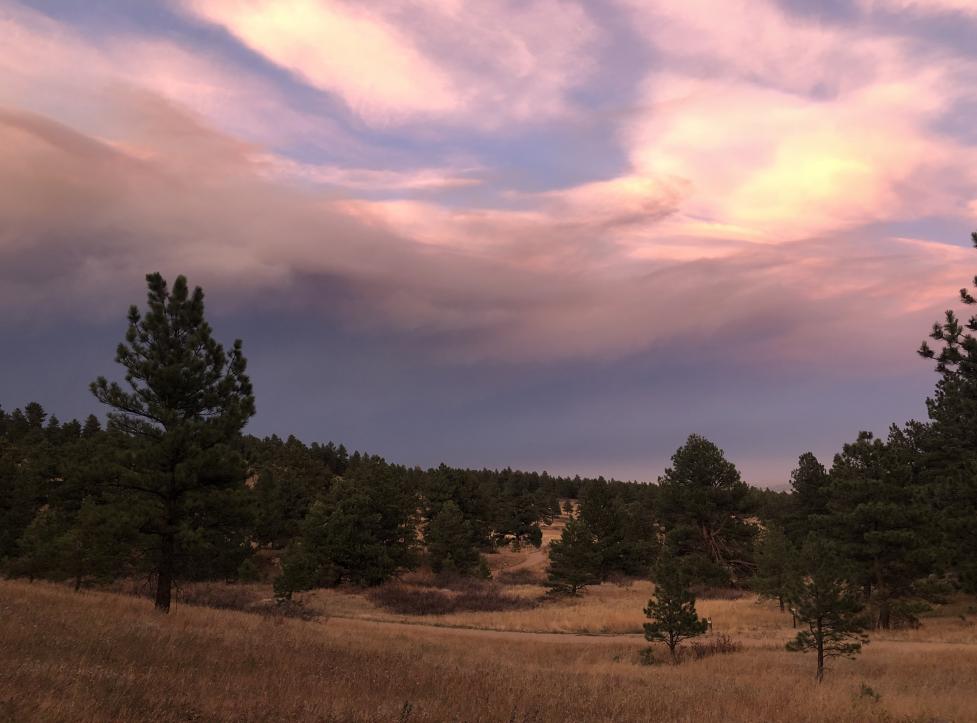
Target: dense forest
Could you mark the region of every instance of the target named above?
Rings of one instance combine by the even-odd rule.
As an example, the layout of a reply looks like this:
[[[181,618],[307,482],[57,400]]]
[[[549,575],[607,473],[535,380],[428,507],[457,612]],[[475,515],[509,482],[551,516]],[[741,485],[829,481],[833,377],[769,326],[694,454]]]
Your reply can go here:
[[[801,454],[784,492],[750,487],[720,448],[700,435],[691,435],[655,484],[561,477],[535,472],[407,467],[337,445],[243,434],[256,406],[240,341],[228,350],[215,341],[204,316],[203,294],[180,277],[171,287],[156,273],[150,276],[147,310],[130,309],[128,330],[116,353],[125,382],[94,381],[92,394],[110,410],[104,423],[95,416],[63,422],[36,403],[0,413],[0,565],[5,575],[70,581],[79,588],[129,576],[152,580],[158,609],[169,610],[173,586],[180,580],[273,580],[278,596],[336,584],[376,585],[420,565],[459,576],[488,576],[482,555],[504,545],[541,545],[540,524],[565,511],[572,518],[550,551],[550,586],[570,593],[616,576],[677,575],[691,588],[745,587],[804,611],[804,599],[823,600],[823,589],[880,628],[914,624],[926,606],[954,590],[977,591],[977,319],[962,320],[950,310],[917,352],[936,363],[936,387],[927,402],[929,420],[893,425],[883,439],[863,431],[825,465],[810,453]],[[960,290],[963,305],[976,303],[970,291]]]

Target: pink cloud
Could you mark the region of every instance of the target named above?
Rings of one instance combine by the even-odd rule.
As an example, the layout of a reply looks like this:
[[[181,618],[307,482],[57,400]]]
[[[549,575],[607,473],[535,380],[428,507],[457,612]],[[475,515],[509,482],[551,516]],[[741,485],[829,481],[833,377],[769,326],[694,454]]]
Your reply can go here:
[[[485,3],[462,4],[453,0],[419,3],[400,1],[346,3],[339,0],[184,0],[184,7],[195,16],[223,27],[245,45],[319,89],[339,95],[353,112],[372,124],[386,125],[428,118],[495,128],[508,120],[534,121],[567,111],[566,93],[588,77],[592,68],[587,52],[596,40],[597,28],[578,3],[567,0],[538,0],[500,5]]]
[[[130,34],[114,35],[96,43],[71,28],[29,9],[14,5],[0,14],[0,79],[0,103],[60,118],[72,125],[109,138],[131,132],[117,111],[110,107],[117,86],[145,89],[182,106],[229,133],[269,147],[295,141],[365,152],[362,144],[329,119],[296,108],[275,85],[239,68],[228,66],[217,57],[171,41]]]
[[[971,15],[977,15],[977,7],[972,0],[860,0],[859,4],[866,10],[883,10],[901,12],[910,12],[914,14],[928,14],[957,13]]]
[[[356,330],[436,336],[435,352],[458,358],[541,360],[618,357],[660,345],[680,350],[728,338],[731,356],[755,356],[765,363],[849,363],[898,355],[912,364],[911,348],[965,278],[966,251],[922,240],[878,237],[859,228],[878,220],[973,217],[975,149],[934,129],[953,107],[969,66],[914,61],[898,42],[790,23],[769,3],[751,3],[761,34],[743,50],[748,27],[736,18],[720,23],[715,4],[659,3],[639,28],[665,60],[639,84],[638,110],[607,122],[625,150],[628,166],[613,177],[546,192],[501,192],[505,206],[479,208],[405,199],[410,192],[465,188],[491,171],[464,163],[378,170],[351,163],[314,164],[282,159],[270,147],[285,137],[328,141],[334,129],[290,105],[270,84],[177,44],[120,37],[98,49],[70,30],[27,11],[0,19],[0,37],[9,51],[0,56],[0,193],[0,303],[11,316],[119,314],[148,270],[187,273],[225,299],[245,306],[258,297],[332,317]],[[528,3],[506,28],[483,22],[494,10],[446,1],[424,6],[411,21],[398,22],[410,4],[321,5],[378,29],[377,44],[396,55],[399,42],[457,99],[442,108],[417,106],[394,85],[363,95],[363,116],[379,124],[429,113],[482,128],[487,112],[501,134],[506,120],[566,111],[566,93],[593,64],[588,56],[569,58],[597,36],[579,5]],[[809,43],[810,55],[798,62],[790,57],[789,45]],[[364,200],[364,190],[403,195],[386,201]],[[845,75],[829,92],[816,92],[826,77]],[[575,30],[562,38],[546,24]],[[322,58],[301,59],[304,73]],[[857,64],[857,72],[842,74],[844,61]],[[667,33],[694,35],[684,45]]]

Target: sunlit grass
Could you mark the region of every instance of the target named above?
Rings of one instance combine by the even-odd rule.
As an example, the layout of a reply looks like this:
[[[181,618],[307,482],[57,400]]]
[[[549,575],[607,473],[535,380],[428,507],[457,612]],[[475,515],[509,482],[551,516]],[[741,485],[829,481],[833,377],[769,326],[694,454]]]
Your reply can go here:
[[[398,721],[409,703],[409,721],[603,720],[774,721],[977,720],[977,648],[959,617],[929,619],[918,634],[933,642],[898,641],[896,634],[870,644],[859,659],[834,663],[822,687],[813,682],[813,659],[781,648],[790,623],[772,605],[743,600],[701,602],[703,613],[712,616],[715,628],[749,640],[742,651],[679,665],[639,666],[636,654],[645,646],[639,637],[539,637],[461,629],[390,625],[338,618],[317,622],[279,621],[245,613],[180,606],[169,617],[155,614],[147,600],[105,593],[75,593],[61,586],[0,581],[0,719],[84,721],[139,720],[236,720]],[[565,607],[539,608],[520,624],[569,628],[582,622],[597,628],[602,609],[620,627],[649,590],[646,582],[627,587],[601,586]],[[860,693],[864,684],[880,695],[879,701]],[[347,596],[353,613],[363,603],[355,596]],[[557,622],[544,625],[549,609]]]

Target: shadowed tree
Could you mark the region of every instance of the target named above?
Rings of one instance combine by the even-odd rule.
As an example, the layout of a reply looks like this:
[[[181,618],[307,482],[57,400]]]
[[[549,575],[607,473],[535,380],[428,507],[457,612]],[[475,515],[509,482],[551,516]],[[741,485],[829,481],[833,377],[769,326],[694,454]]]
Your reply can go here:
[[[773,524],[762,533],[756,551],[757,575],[753,581],[753,588],[760,596],[778,601],[780,610],[784,611],[790,580],[790,567],[793,551],[789,541],[781,528]]]
[[[97,399],[115,410],[109,413],[109,426],[126,437],[123,457],[111,484],[124,493],[139,511],[141,531],[150,541],[150,561],[156,580],[155,606],[159,611],[169,611],[174,581],[190,560],[195,544],[203,538],[233,545],[237,543],[234,520],[225,516],[238,505],[224,506],[225,495],[243,487],[246,471],[242,460],[231,446],[255,410],[253,393],[239,339],[229,353],[213,338],[211,328],[204,317],[204,294],[198,286],[190,293],[185,277],[178,276],[171,291],[159,273],[148,274],[148,310],[143,315],[135,305],[130,308],[125,341],[117,347],[116,361],[125,368],[125,387],[100,377],[90,386]]]
[[[757,527],[748,520],[749,488],[734,465],[726,459],[721,449],[703,437],[693,434],[672,457],[671,464],[659,481],[659,518],[666,530],[665,554],[675,556],[691,583],[728,584],[752,571],[752,543]]]
[[[830,478],[826,470],[813,453],[807,452],[799,457],[797,467],[792,471],[790,480],[791,502],[784,529],[794,544],[801,544],[818,523],[820,517],[826,514],[828,510]]]
[[[466,520],[460,508],[453,501],[449,500],[442,505],[441,509],[429,523],[425,532],[425,540],[431,567],[434,572],[450,571],[463,575],[475,574],[479,568],[480,557],[475,533],[471,524]]]
[[[601,578],[601,555],[596,539],[586,522],[580,519],[570,519],[565,526],[560,539],[551,542],[549,552],[548,585],[555,592],[563,592],[574,595],[585,586],[599,583]]]
[[[939,600],[939,590],[928,577],[937,570],[938,543],[933,516],[923,498],[924,488],[920,481],[920,442],[928,435],[921,425],[911,423],[903,429],[893,425],[887,440],[878,439],[864,431],[854,443],[844,445],[842,453],[836,455],[831,474],[829,513],[823,519],[824,531],[814,533],[832,540],[851,565],[864,599],[875,613],[876,626],[885,630],[900,622],[914,623],[919,612],[929,609],[927,603]]]
[[[667,646],[673,662],[677,662],[677,650],[682,641],[705,634],[709,626],[709,622],[699,617],[695,607],[696,598],[688,589],[678,565],[672,559],[664,558],[657,565],[654,575],[655,591],[644,611],[645,616],[650,618],[650,622],[643,624],[645,639],[652,642],[662,642]]]
[[[924,474],[933,507],[938,511],[947,563],[958,575],[965,588],[977,593],[977,558],[973,555],[977,546],[977,464],[977,315],[973,315],[964,323],[953,310],[947,310],[943,322],[934,324],[930,337],[941,347],[937,350],[924,341],[918,351],[922,356],[936,361],[936,369],[940,376],[933,395],[926,401],[931,425],[924,452],[925,465]],[[965,288],[960,290],[960,301],[967,306],[977,305],[975,295]],[[977,247],[977,231],[971,239]]]
[[[359,585],[379,585],[405,569],[412,569],[416,563],[417,493],[406,481],[403,470],[384,463],[382,459],[363,456],[342,478],[338,479],[326,495],[314,502],[302,524],[302,533],[290,546],[283,559],[283,574],[274,584],[280,597],[316,587],[348,583]]]
[[[812,536],[805,543],[794,563],[794,578],[788,593],[788,601],[798,620],[809,629],[800,631],[795,639],[787,643],[787,650],[794,652],[817,652],[816,678],[820,683],[823,679],[826,660],[833,657],[853,658],[869,640],[863,633],[865,622],[863,614],[864,607],[855,585],[851,583],[846,561],[838,556],[831,545]]]

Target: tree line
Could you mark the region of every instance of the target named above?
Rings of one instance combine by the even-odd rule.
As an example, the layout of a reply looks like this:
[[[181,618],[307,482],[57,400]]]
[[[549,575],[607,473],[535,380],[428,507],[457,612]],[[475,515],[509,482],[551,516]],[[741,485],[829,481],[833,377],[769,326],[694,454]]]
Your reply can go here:
[[[149,275],[146,309],[130,308],[127,331],[115,354],[124,374],[122,383],[100,377],[90,385],[94,397],[109,408],[105,425],[95,416],[63,423],[35,402],[7,413],[0,407],[0,568],[8,575],[73,581],[77,587],[132,576],[148,576],[154,584],[156,608],[168,611],[177,580],[252,579],[261,574],[261,552],[270,550],[279,562],[275,588],[283,596],[314,587],[344,583],[375,585],[420,564],[461,575],[487,575],[481,554],[503,544],[541,545],[541,525],[560,513],[559,498],[576,497],[586,480],[506,469],[410,468],[331,443],[307,445],[295,438],[259,438],[241,432],[256,408],[240,340],[227,349],[217,342],[205,317],[203,292],[179,276],[171,288],[159,274]]]

